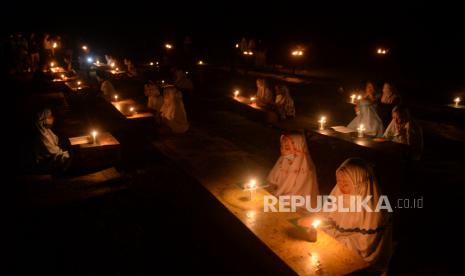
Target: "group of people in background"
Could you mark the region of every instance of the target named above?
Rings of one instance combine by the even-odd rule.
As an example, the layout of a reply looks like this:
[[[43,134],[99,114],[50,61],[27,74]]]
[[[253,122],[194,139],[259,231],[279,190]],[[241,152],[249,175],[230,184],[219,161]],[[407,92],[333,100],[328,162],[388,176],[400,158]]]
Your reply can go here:
[[[412,159],[420,159],[423,148],[423,137],[422,130],[418,123],[412,118],[406,105],[402,103],[400,95],[392,83],[384,82],[382,93],[378,93],[373,82],[367,82],[365,88],[365,92],[361,99],[357,101],[355,108],[356,116],[348,125],[347,127],[356,131],[359,126],[363,124],[366,134],[378,137],[383,137],[394,142],[405,144],[410,146]]]
[[[260,107],[264,108],[268,114],[268,122],[273,122],[279,120],[283,120],[291,118],[295,118],[296,115],[294,101],[291,95],[288,87],[283,83],[276,83],[273,87],[270,81],[262,78],[256,79],[256,85],[257,89],[255,97],[255,104]]]

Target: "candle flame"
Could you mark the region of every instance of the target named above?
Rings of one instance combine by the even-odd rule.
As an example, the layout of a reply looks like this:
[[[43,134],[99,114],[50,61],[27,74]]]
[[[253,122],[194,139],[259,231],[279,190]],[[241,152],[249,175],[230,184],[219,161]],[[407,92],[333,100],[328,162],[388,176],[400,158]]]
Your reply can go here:
[[[150,62],[150,66],[153,66],[155,64],[152,62]]]
[[[247,185],[247,188],[251,189],[255,189],[257,185],[256,186],[256,181],[255,179],[251,179]]]
[[[240,92],[239,90],[235,90],[234,92],[234,96],[238,96]]]
[[[204,64],[203,63],[203,61],[201,60],[197,63],[200,65]]]
[[[165,44],[165,46],[167,49],[171,49],[172,47],[172,45],[170,44]]]
[[[134,111],[134,107],[130,107],[130,111],[133,112]]]
[[[53,48],[57,48],[57,46],[58,46],[56,42],[53,43]]]
[[[97,135],[98,134],[97,131],[93,130],[95,131],[92,131],[92,135],[94,139]]]
[[[323,115],[319,121],[321,123],[325,123],[326,121],[326,117],[324,116]]]
[[[82,48],[84,51],[88,51],[86,50],[88,49],[86,45],[83,45]]]
[[[317,227],[321,224],[321,220],[317,219],[312,222],[312,226],[315,228],[319,228]]]
[[[453,101],[457,103],[461,101],[460,97],[458,97],[454,99],[455,100]]]
[[[77,84],[80,85],[81,85],[81,81],[78,81]]]

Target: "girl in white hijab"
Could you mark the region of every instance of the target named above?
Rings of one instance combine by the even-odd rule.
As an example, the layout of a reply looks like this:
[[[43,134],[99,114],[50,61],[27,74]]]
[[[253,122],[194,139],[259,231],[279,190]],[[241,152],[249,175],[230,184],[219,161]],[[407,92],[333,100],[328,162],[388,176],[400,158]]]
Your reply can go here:
[[[256,81],[257,91],[256,98],[256,102],[258,106],[265,107],[273,103],[273,94],[272,92],[267,85],[265,79],[257,79]]]
[[[148,97],[148,101],[147,106],[148,108],[157,112],[160,111],[161,107],[163,103],[163,97],[160,92],[158,88],[152,81],[148,81],[144,86],[144,95]]]
[[[412,119],[409,112],[407,108],[401,105],[395,107],[392,111],[392,120],[388,126],[384,134],[384,137],[394,142],[409,145],[411,149],[411,157],[415,160],[420,160],[423,149],[423,135],[421,127]]]
[[[283,119],[290,117],[295,117],[295,109],[294,102],[290,94],[289,90],[287,86],[283,84],[275,86],[276,92],[276,98],[275,105],[277,109],[279,117]]]
[[[164,88],[163,97],[163,104],[160,110],[162,122],[165,125],[170,128],[171,131],[175,133],[183,133],[187,131],[189,127],[181,93],[177,90],[175,86],[171,85]]]
[[[36,165],[50,171],[53,171],[57,169],[64,169],[69,166],[70,156],[68,151],[63,151],[60,147],[58,138],[51,129],[54,121],[54,118],[50,109],[46,108],[39,112],[35,126],[37,131],[37,135],[34,142],[34,152]]]
[[[276,188],[275,193],[276,196],[285,195],[291,195],[310,196],[312,207],[316,201],[316,197],[319,192],[315,166],[309,153],[306,141],[305,136],[301,134],[293,134],[289,135],[281,135],[280,141],[281,145],[281,155],[280,157],[270,172],[267,178],[268,183]]]
[[[389,213],[383,209],[376,211],[376,207],[380,198],[381,192],[376,180],[372,167],[364,160],[357,158],[350,158],[343,162],[336,171],[337,184],[333,189],[330,195],[335,197],[340,201],[340,195],[343,199],[343,204],[344,208],[349,208],[350,204],[349,196],[360,196],[362,200],[371,195],[367,205],[374,212],[369,212],[362,207],[360,211],[346,212],[338,212],[338,211],[326,213],[326,219],[322,229],[350,249],[358,253],[366,262],[370,264],[370,269],[379,272],[386,272],[392,252],[392,231],[390,217]]]
[[[383,124],[377,113],[374,105],[369,100],[363,99],[357,105],[356,109],[358,109],[356,117],[351,121],[347,127],[355,131],[357,130],[362,123],[365,129],[365,133],[369,135],[379,136],[383,136]]]

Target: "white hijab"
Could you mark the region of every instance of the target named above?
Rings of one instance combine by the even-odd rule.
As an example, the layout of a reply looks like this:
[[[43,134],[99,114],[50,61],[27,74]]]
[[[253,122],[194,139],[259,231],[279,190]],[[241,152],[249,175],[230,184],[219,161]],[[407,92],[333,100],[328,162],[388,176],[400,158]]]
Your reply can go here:
[[[384,134],[384,137],[394,142],[409,145],[411,149],[411,157],[415,160],[421,159],[421,157],[424,145],[423,138],[423,133],[422,129],[410,116],[409,112],[407,110],[404,115],[398,115],[406,117],[402,119],[403,123],[399,126],[393,119],[388,126]],[[394,111],[398,108],[396,107]]]
[[[150,82],[144,85],[144,93],[148,98],[148,100],[147,107],[154,110],[159,111],[163,103],[163,98],[158,88],[155,84]]]
[[[271,185],[277,185],[276,196],[285,195],[292,195],[311,196],[311,202],[316,204],[316,197],[319,192],[315,166],[308,151],[305,136],[300,134],[295,134],[291,135],[281,135],[281,150],[282,154],[268,175],[267,180]],[[285,139],[291,139],[291,148],[290,152],[283,151],[284,147]]]
[[[163,97],[163,104],[160,110],[161,116],[163,121],[173,132],[178,133],[183,133],[187,131],[189,127],[185,110],[182,98],[181,92],[173,86],[169,86],[164,88]]]
[[[111,82],[107,79],[102,82],[100,90],[102,91],[103,95],[103,96],[106,100],[110,101],[113,95],[116,94],[116,91],[114,87]]]
[[[69,154],[67,151],[63,151],[59,146],[59,140],[57,136],[53,132],[46,124],[47,117],[51,116],[51,110],[47,108],[38,113],[38,117],[36,123],[36,128],[38,132],[38,136],[36,140],[34,150],[36,162],[40,163],[44,161],[56,160],[64,158],[69,158]]]
[[[262,104],[264,105],[271,104],[273,101],[273,96],[272,92],[267,86],[266,81],[262,79],[262,80],[257,82],[257,92],[256,96],[257,98],[257,102]]]
[[[377,113],[374,105],[370,101],[366,100],[361,100],[358,105],[360,112],[349,124],[347,127],[355,131],[357,130],[362,123],[365,129],[365,133],[370,135],[381,136],[383,135],[383,124]]]
[[[337,170],[337,172],[343,172],[352,181],[353,187],[350,196],[359,196],[363,199],[368,196],[372,196],[367,205],[374,211],[368,213],[364,208],[359,212],[331,212],[327,214],[327,224],[322,229],[347,247],[358,253],[374,269],[380,271],[386,270],[392,253],[392,232],[389,213],[384,210],[380,210],[380,212],[375,212],[381,193],[374,175],[373,168],[365,161],[358,158],[348,158]],[[344,195],[336,184],[330,195],[337,197],[343,196],[344,200],[344,207],[348,208],[350,205],[349,195]]]

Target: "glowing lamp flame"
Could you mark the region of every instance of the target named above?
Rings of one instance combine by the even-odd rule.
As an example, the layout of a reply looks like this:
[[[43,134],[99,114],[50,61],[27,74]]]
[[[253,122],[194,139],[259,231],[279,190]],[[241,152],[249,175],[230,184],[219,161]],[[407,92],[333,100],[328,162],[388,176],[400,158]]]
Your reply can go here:
[[[321,224],[321,220],[317,219],[313,221],[312,224],[312,225],[315,229],[319,227],[318,226]]]

